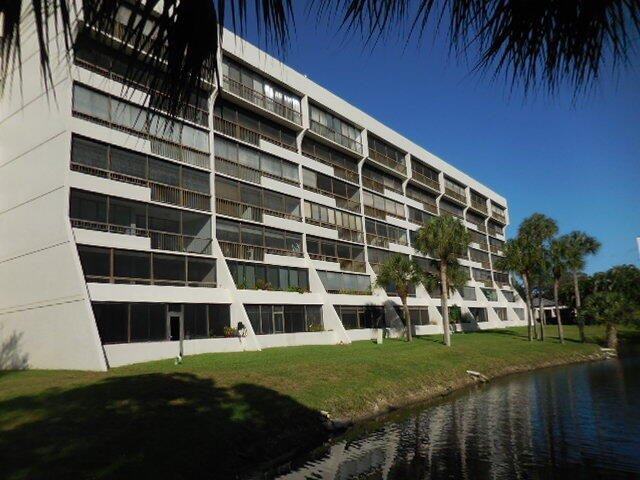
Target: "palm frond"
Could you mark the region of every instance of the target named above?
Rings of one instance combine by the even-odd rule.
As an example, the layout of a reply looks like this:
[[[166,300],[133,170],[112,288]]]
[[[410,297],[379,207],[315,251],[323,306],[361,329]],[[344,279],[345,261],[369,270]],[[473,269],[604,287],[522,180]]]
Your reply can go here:
[[[345,29],[359,29],[371,41],[395,31],[409,40],[413,37],[423,37],[428,31],[436,33],[444,26],[452,53],[459,57],[475,54],[474,70],[488,73],[495,77],[503,77],[511,86],[522,85],[526,92],[540,87],[554,94],[562,84],[566,84],[576,92],[584,90],[598,77],[605,66],[614,68],[628,63],[630,50],[640,30],[640,3],[632,0],[585,0],[581,1],[547,0],[528,1],[518,0],[459,0],[447,1],[425,0],[315,0],[319,12],[330,12],[341,18],[341,23]],[[411,24],[408,33],[404,27]]]

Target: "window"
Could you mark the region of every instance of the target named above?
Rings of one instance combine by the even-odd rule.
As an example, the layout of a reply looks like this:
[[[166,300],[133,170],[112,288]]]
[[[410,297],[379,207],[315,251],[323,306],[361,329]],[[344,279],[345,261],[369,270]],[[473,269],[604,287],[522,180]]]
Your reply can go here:
[[[359,191],[357,187],[332,177],[304,168],[303,169],[303,184],[304,188],[314,191],[329,195],[335,199],[337,207],[353,211],[359,212],[360,208]]]
[[[217,213],[219,214],[261,222],[265,214],[301,221],[300,208],[300,199],[269,190],[255,187],[220,177],[216,177],[215,184]]]
[[[461,219],[464,219],[463,209],[458,206],[444,200],[440,200],[440,210],[443,215],[449,214]]]
[[[516,298],[514,292],[509,290],[501,290],[501,291],[509,303],[510,302],[515,302],[516,300]]]
[[[357,272],[365,272],[364,251],[364,247],[354,244],[339,242],[318,237],[307,236],[307,250],[310,258],[324,261],[341,263],[339,268]]]
[[[368,305],[362,306],[356,306],[334,305],[334,307],[343,324],[344,328],[348,330],[353,329],[380,328],[384,328],[387,326],[385,316],[384,307],[380,306],[372,306]]]
[[[389,199],[379,195],[371,193],[367,191],[363,191],[363,197],[365,208],[365,214],[376,218],[385,219],[387,214],[398,218],[405,219],[405,209],[403,204]]]
[[[363,242],[362,231],[362,224],[361,217],[344,211],[335,209],[314,203],[305,200],[304,205],[305,217],[307,222],[312,224],[334,229],[338,231],[339,238],[345,240],[355,242]]]
[[[463,295],[462,295],[465,300],[470,300],[474,301],[477,300],[476,291],[475,287],[465,286],[463,290]]]
[[[115,249],[78,245],[78,250],[86,281],[95,282],[171,285],[184,286],[199,286],[216,287],[215,259],[179,255],[158,254],[140,251]]]
[[[409,307],[409,312],[412,324],[413,325],[429,325],[430,323],[428,307]]]
[[[465,201],[466,199],[466,188],[460,184],[446,177],[444,178],[445,185],[445,192],[450,195],[460,200]]]
[[[383,173],[382,172],[367,165],[364,165],[362,171],[362,176],[363,186],[384,194],[386,189],[388,189],[403,195],[402,182],[396,178]]]
[[[525,320],[525,316],[524,309],[522,308],[514,308],[514,311],[519,320],[523,321]]]
[[[317,270],[323,284],[326,290],[330,293],[361,294],[371,294],[371,279],[369,275],[361,275],[330,271]]]
[[[424,225],[428,223],[431,219],[435,218],[434,215],[429,214],[426,212],[409,206],[408,208],[409,216],[409,220],[414,223],[420,225]]]
[[[226,257],[263,261],[265,253],[277,255],[294,256],[302,256],[302,235],[298,233],[252,224],[222,219],[218,219],[216,224],[217,232],[217,237]]]
[[[93,222],[101,224],[107,223],[107,197],[97,194],[82,191],[72,190],[70,201],[70,217],[73,219],[79,219],[88,222]]]
[[[494,310],[496,314],[501,321],[506,321],[508,320],[506,307],[494,307]]]
[[[322,319],[322,307],[319,305],[245,305],[245,309],[255,333],[258,335],[278,333],[292,333],[316,331],[321,331],[324,329]]]
[[[469,309],[471,314],[474,318],[476,322],[484,322],[488,321],[486,309],[484,308],[480,308],[470,307]]]
[[[424,163],[412,157],[412,178],[418,181],[435,189],[436,190],[440,190],[439,177],[439,172],[429,167]]]
[[[481,288],[482,291],[486,298],[490,301],[498,301],[497,294],[496,290],[494,289]]]
[[[245,289],[275,290],[304,292],[309,291],[308,270],[299,268],[273,265],[267,265],[233,261],[228,260],[227,262],[233,278],[238,288]]]
[[[387,143],[370,134],[368,137],[368,144],[371,157],[375,160],[379,160],[381,156],[388,160],[383,162],[386,164],[390,161],[402,166],[402,170],[404,171],[405,159],[405,154]]]
[[[407,235],[407,231],[402,228],[367,218],[365,221],[365,225],[367,234],[367,244],[378,247],[389,248],[389,243],[404,245],[408,245]]]
[[[301,146],[303,155],[333,166],[335,175],[339,177],[355,183],[359,182],[358,168],[357,161],[352,158],[329,147],[304,137]]]
[[[224,328],[230,326],[229,305],[219,304],[173,304],[159,303],[93,302],[92,306],[102,344],[159,341],[168,341],[170,336],[168,331],[167,312],[170,307],[172,311],[183,311],[184,340],[219,337],[224,336]]]
[[[488,283],[490,286],[492,283],[491,272],[487,270],[484,270],[476,268],[472,268],[472,273],[473,279],[479,282],[481,282]]]

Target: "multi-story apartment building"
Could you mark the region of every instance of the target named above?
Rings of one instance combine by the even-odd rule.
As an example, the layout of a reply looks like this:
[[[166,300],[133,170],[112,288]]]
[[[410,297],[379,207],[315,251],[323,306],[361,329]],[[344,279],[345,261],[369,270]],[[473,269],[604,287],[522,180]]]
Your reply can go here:
[[[146,84],[123,85],[123,60],[116,49],[118,28],[109,34],[84,28],[80,22],[71,65],[55,63],[53,90],[47,96],[42,89],[37,56],[28,54],[35,47],[24,40],[21,95],[16,85],[0,106],[0,335],[7,352],[33,367],[99,369],[141,361],[175,357],[183,347],[185,354],[262,349],[277,346],[344,343],[373,338],[375,328],[388,328],[393,335],[402,325],[400,301],[394,292],[372,287],[379,267],[394,252],[418,258],[429,270],[437,267],[413,249],[413,232],[435,215],[452,215],[464,223],[474,238],[467,256],[461,260],[470,278],[463,292],[456,292],[449,303],[462,328],[490,328],[525,322],[525,306],[512,288],[507,275],[492,268],[501,251],[508,218],[506,199],[240,38],[225,31],[220,65],[221,83],[199,92],[181,117],[168,117]],[[441,332],[440,291],[428,291],[420,284],[408,300],[417,335]],[[123,19],[131,13],[123,6]]]

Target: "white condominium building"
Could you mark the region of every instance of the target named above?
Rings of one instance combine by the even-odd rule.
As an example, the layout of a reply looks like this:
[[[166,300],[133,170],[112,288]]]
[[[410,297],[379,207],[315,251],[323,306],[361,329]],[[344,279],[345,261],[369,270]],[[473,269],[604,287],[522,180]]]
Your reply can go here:
[[[6,361],[35,368],[67,368],[97,370],[136,362],[175,357],[182,345],[184,354],[254,350],[280,346],[347,343],[374,338],[379,327],[396,336],[404,324],[400,300],[394,291],[373,287],[379,267],[394,253],[414,257],[431,271],[438,265],[412,248],[416,230],[438,214],[458,217],[474,240],[462,263],[469,279],[466,288],[453,294],[449,306],[459,329],[492,328],[526,323],[524,304],[510,284],[508,275],[493,268],[501,253],[508,219],[507,202],[503,197],[232,33],[224,32],[219,84],[193,95],[193,101],[180,117],[168,117],[144,82],[123,85],[127,60],[117,48],[121,26],[108,33],[85,28],[80,20],[71,62],[53,60],[52,92],[43,91],[35,40],[27,25],[23,32],[22,87],[16,74],[10,92],[0,102],[0,341]],[[407,300],[416,334],[441,333],[440,293],[418,285]],[[131,7],[122,6],[121,19],[131,14]],[[52,58],[63,58],[52,41]]]

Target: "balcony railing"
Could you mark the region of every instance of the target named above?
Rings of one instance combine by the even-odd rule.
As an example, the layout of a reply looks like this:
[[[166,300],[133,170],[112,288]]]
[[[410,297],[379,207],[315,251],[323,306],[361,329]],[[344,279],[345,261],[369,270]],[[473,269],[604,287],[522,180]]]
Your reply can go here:
[[[274,210],[259,206],[251,205],[246,203],[219,198],[216,198],[216,213],[222,215],[259,222],[263,222],[264,214],[297,221],[301,221],[301,216],[293,213]]]
[[[394,188],[379,181],[366,176],[363,173],[362,178],[362,182],[363,186],[370,189],[380,193],[385,193],[385,189],[398,193],[402,195],[403,194],[402,187],[398,188]]]
[[[434,203],[427,202],[422,198],[420,198],[417,196],[409,194],[410,190],[408,190],[407,195],[408,197],[421,203],[423,207],[424,210],[430,213],[437,215],[438,213],[437,205]]]
[[[471,200],[471,206],[478,211],[483,212],[481,213],[487,214],[488,211],[486,203],[480,200],[476,199],[472,197]]]
[[[487,227],[483,224],[478,224],[471,222],[468,218],[467,220],[479,231],[485,233],[487,232]]]
[[[198,210],[207,211],[211,211],[211,196],[198,192],[153,181],[142,179],[100,168],[71,162],[71,170],[108,179],[150,188],[152,200]]]
[[[351,259],[341,258],[333,256],[319,254],[309,253],[309,258],[316,260],[339,263],[341,269],[360,273],[364,273],[366,270],[365,262]]]
[[[224,174],[250,182],[260,184],[262,177],[268,177],[287,183],[298,186],[298,181],[291,180],[277,175],[270,174],[266,172],[219,157],[215,156],[215,171]]]
[[[339,226],[329,222],[325,222],[309,217],[305,218],[306,223],[326,228],[333,230],[337,230],[338,234],[338,238],[348,241],[359,243],[363,243],[363,235],[362,231],[353,230]]]
[[[362,154],[362,144],[358,141],[326,126],[312,119],[310,121],[310,130],[329,140],[330,140],[357,153]]]
[[[225,257],[245,260],[260,261],[264,261],[265,254],[280,255],[284,256],[299,257],[303,256],[302,252],[298,252],[291,250],[237,243],[223,241],[219,241],[221,249]]]
[[[303,151],[302,154],[307,157],[311,158],[321,163],[329,165],[333,167],[335,176],[340,178],[351,182],[357,184],[359,183],[359,175],[357,171],[351,170],[332,162],[331,161],[312,154],[307,151]]]
[[[117,225],[108,223],[84,220],[80,219],[71,219],[71,225],[75,228],[94,230],[111,233],[144,237],[151,239],[151,249],[175,251],[207,255],[211,255],[212,238],[199,237],[184,235],[171,232],[167,232],[134,227]]]
[[[445,195],[456,200],[466,204],[466,196],[463,194],[446,186],[445,187]]]
[[[218,116],[214,116],[214,127],[215,131],[256,146],[259,146],[260,139],[272,143],[288,150],[297,151],[297,147],[289,144],[277,138],[249,128],[237,123]]]
[[[322,189],[305,185],[304,189],[312,191],[329,197],[334,199],[337,207],[348,210],[354,212],[360,212],[360,202],[344,197],[338,196],[332,192]]]
[[[227,76],[223,76],[223,83],[224,89],[234,94],[239,96],[253,104],[258,106],[290,121],[299,125],[302,125],[301,117],[301,113],[291,108],[268,97],[263,93],[255,90],[232,79]]]
[[[483,268],[488,269],[490,269],[490,263],[488,259],[486,259],[475,257],[472,255],[471,254],[470,259],[471,261],[476,262],[481,264]]]
[[[485,286],[488,287],[492,287],[493,285],[492,279],[490,278],[475,278],[474,276],[474,281],[481,283]]]
[[[425,175],[420,172],[413,170],[412,173],[412,178],[417,181],[439,192],[440,192],[440,186],[439,182]]]
[[[74,111],[73,114],[75,117],[82,118],[89,121],[106,126],[112,129],[122,131],[126,133],[140,137],[150,141],[151,152],[158,155],[199,167],[210,169],[210,164],[209,153],[162,138],[150,134],[146,128],[139,129],[126,126],[88,114],[82,112]]]
[[[496,220],[503,224],[506,224],[506,216],[502,213],[496,211],[492,211],[491,213],[491,217]]]
[[[498,254],[502,254],[503,247],[499,245],[490,245],[490,251],[493,253]]]
[[[407,170],[406,165],[397,161],[394,159],[370,147],[369,148],[369,158],[390,168],[406,176]]]

